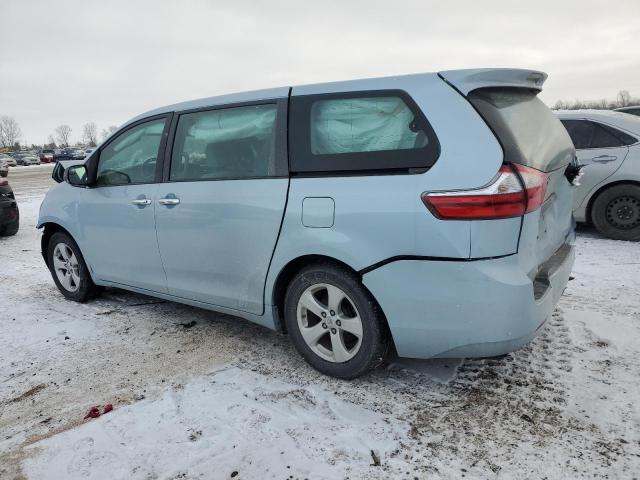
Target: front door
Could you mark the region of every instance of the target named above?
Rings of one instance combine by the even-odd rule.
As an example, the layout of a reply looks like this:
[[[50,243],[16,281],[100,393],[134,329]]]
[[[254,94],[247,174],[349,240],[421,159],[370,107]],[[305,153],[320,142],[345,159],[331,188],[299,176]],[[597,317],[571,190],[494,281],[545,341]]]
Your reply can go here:
[[[167,181],[158,187],[156,210],[158,242],[167,277],[169,293],[180,297],[256,314],[263,313],[264,285],[271,258],[276,244],[285,207],[288,185],[284,128],[279,127],[286,112],[277,102],[233,107],[182,114],[178,117]]]
[[[165,128],[166,118],[158,118],[153,120],[137,124],[120,134],[103,147],[99,153],[95,185],[83,191],[82,201],[78,205],[79,224],[83,227],[81,235],[83,250],[95,277],[102,280],[158,292],[167,292],[166,280],[158,248],[155,224],[156,194],[158,187],[158,172],[161,168],[157,161]]]

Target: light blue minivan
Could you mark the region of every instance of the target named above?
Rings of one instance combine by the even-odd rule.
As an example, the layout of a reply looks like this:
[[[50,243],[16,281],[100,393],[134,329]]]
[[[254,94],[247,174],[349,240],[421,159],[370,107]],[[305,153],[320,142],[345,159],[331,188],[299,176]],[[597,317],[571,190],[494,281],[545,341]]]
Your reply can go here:
[[[57,182],[41,205],[38,227],[43,228],[42,253],[55,282],[65,297],[83,303],[107,285],[235,315],[288,334],[301,355],[321,373],[351,379],[380,364],[393,349],[399,356],[419,358],[499,355],[520,348],[533,338],[551,314],[567,282],[574,261],[572,199],[577,168],[574,147],[563,125],[537,97],[547,75],[529,70],[483,69],[464,70],[271,89],[190,101],[153,110],[129,121],[82,162],[63,163],[53,172]]]

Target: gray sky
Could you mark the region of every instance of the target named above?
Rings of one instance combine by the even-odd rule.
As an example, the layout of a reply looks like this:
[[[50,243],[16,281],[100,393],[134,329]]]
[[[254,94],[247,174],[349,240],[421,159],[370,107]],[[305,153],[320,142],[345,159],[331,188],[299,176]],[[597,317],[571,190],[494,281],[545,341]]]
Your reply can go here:
[[[58,124],[67,123],[73,128],[72,141],[80,140],[82,124],[93,120],[101,128],[122,123],[129,118],[151,108],[188,99],[265,87],[458,68],[485,67],[515,67],[545,70],[550,76],[540,97],[550,105],[559,100],[612,98],[623,88],[640,97],[640,0],[540,0],[532,2],[504,1],[325,1],[188,1],[0,0],[0,114],[15,116],[28,143],[43,143]]]

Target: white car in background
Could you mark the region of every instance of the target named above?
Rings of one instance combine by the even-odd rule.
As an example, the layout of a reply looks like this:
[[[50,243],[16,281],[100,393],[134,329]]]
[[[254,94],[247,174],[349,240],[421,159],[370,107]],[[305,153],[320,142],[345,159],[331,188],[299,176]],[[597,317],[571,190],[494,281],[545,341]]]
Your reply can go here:
[[[9,167],[13,167],[17,166],[16,160],[11,156],[7,154],[1,153],[0,154],[0,163],[4,163],[5,164]]]
[[[21,154],[17,155],[16,160],[17,165],[21,166],[38,165],[41,163],[39,157],[34,154],[30,153]]]
[[[575,146],[579,163],[586,166],[580,185],[574,196],[574,215],[577,221],[591,223],[604,235],[614,239],[627,240],[640,240],[640,117],[619,112],[603,110],[575,110],[573,111],[557,111],[556,113],[568,132]]]

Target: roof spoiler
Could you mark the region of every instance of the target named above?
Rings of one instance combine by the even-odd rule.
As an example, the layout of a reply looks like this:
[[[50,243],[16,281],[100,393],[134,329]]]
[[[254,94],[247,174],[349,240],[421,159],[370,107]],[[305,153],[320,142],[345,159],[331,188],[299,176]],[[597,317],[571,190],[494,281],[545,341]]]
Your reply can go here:
[[[466,96],[472,91],[480,88],[493,87],[515,87],[531,89],[541,91],[543,84],[547,78],[547,74],[539,71],[519,69],[505,69],[494,68],[490,69],[472,69],[443,71],[438,73],[441,78]]]

